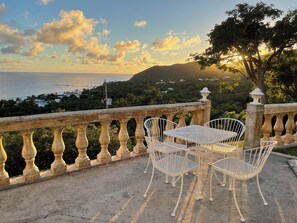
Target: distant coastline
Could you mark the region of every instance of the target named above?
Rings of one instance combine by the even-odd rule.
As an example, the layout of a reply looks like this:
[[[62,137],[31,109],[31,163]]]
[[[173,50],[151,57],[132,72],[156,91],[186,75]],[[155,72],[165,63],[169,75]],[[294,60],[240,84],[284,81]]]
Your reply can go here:
[[[60,94],[66,92],[71,92],[80,91],[84,89],[90,89],[97,86],[103,85],[105,78],[107,82],[118,81],[126,81],[130,79],[133,75],[127,74],[105,74],[83,73],[54,73],[32,72],[33,73],[25,72],[0,72],[0,100],[4,99],[5,100],[13,99],[14,100],[18,98],[23,99],[33,95],[36,96],[43,94],[52,94],[50,93]]]

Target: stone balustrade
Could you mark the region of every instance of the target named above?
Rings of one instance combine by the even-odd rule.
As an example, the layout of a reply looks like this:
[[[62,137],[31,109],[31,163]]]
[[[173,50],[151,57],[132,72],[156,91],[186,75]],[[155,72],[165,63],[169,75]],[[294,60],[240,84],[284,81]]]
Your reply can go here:
[[[283,104],[270,104],[264,105],[264,123],[262,127],[263,139],[266,140],[272,137],[277,141],[277,146],[287,145],[293,143],[297,141],[297,134],[295,131],[296,125],[295,121],[295,117],[297,113],[297,103],[287,103]]]
[[[277,141],[277,147],[290,144],[297,142],[297,137],[296,128],[295,117],[297,113],[297,103],[272,104],[268,104],[264,105],[255,100],[247,105],[246,116],[246,129],[244,141],[244,148],[247,149],[259,146],[261,139],[266,140],[272,139]]]
[[[211,102],[207,100],[203,101],[190,103],[170,104],[118,108],[58,113],[36,115],[4,118],[0,118],[0,186],[4,186],[10,184],[32,181],[83,168],[95,165],[110,163],[114,160],[124,159],[141,154],[148,152],[143,142],[145,133],[143,123],[146,117],[159,117],[164,114],[168,119],[172,120],[175,115],[179,115],[179,126],[185,126],[185,117],[188,113],[192,114],[191,124],[202,124],[210,119]],[[7,159],[7,155],[2,142],[4,133],[8,132],[20,132],[23,140],[22,156],[26,164],[21,177],[18,177],[18,181],[11,178],[5,169],[5,163]],[[35,163],[35,159],[37,152],[33,139],[34,131],[40,128],[51,128],[53,131],[54,139],[52,145],[52,151],[54,155],[54,160],[49,170],[45,173],[41,172]],[[74,126],[77,131],[75,145],[78,151],[78,155],[75,161],[74,168],[69,168],[63,159],[63,154],[66,149],[63,139],[63,129],[67,126]],[[101,150],[97,156],[97,160],[91,162],[87,154],[87,150],[89,144],[86,133],[87,128],[90,123],[100,123],[101,131],[99,139]],[[110,142],[109,127],[111,122],[117,120],[120,124],[120,130],[118,136],[120,144],[115,157],[112,157],[108,150],[108,146]],[[127,130],[127,124],[130,119],[134,119],[136,123],[136,128],[135,132],[136,144],[131,153],[128,149],[127,144],[129,137]]]

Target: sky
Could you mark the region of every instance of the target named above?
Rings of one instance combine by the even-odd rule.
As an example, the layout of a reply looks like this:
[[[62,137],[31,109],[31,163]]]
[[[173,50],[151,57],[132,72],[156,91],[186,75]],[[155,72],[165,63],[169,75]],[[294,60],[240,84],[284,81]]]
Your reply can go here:
[[[178,63],[186,63],[192,53],[203,52],[208,46],[207,35],[215,25],[220,23],[227,18],[226,11],[234,9],[235,5],[245,1],[224,0],[109,0],[0,0],[0,72],[52,72],[134,74],[155,65],[168,65]],[[264,2],[286,12],[297,7],[297,0],[269,0]],[[255,4],[259,1],[249,0],[248,4]]]

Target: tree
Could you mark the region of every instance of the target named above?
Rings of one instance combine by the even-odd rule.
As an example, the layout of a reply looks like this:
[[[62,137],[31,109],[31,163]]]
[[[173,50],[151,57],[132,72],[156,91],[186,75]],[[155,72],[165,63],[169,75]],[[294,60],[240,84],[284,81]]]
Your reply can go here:
[[[281,57],[279,62],[273,66],[272,70],[271,81],[271,85],[275,86],[274,87],[274,91],[273,94],[276,95],[275,91],[279,91],[281,96],[281,97],[286,99],[286,101],[295,101],[297,97],[297,53],[296,49],[291,51],[284,51]]]
[[[262,102],[265,103],[267,102],[265,79],[267,75],[267,71],[271,70],[272,66],[277,63],[283,51],[292,48],[297,42],[297,10],[292,10],[280,19],[276,21],[283,13],[282,11],[277,9],[272,5],[267,5],[261,1],[254,6],[246,3],[236,5],[235,9],[227,12],[228,18],[219,25],[216,24],[209,34],[208,34],[210,45],[203,53],[192,54],[191,57],[200,64],[202,69],[208,66],[215,65],[222,70],[227,70],[237,74],[238,72],[258,86],[265,95]]]

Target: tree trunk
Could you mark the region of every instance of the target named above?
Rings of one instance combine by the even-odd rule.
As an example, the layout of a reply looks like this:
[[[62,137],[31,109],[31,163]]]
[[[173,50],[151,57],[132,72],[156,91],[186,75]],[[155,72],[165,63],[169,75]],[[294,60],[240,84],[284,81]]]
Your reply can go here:
[[[266,70],[260,67],[257,67],[258,71],[259,78],[258,80],[258,84],[257,84],[263,94],[264,94],[261,99],[261,103],[263,104],[267,104],[267,100],[266,87],[264,77],[265,71]]]

